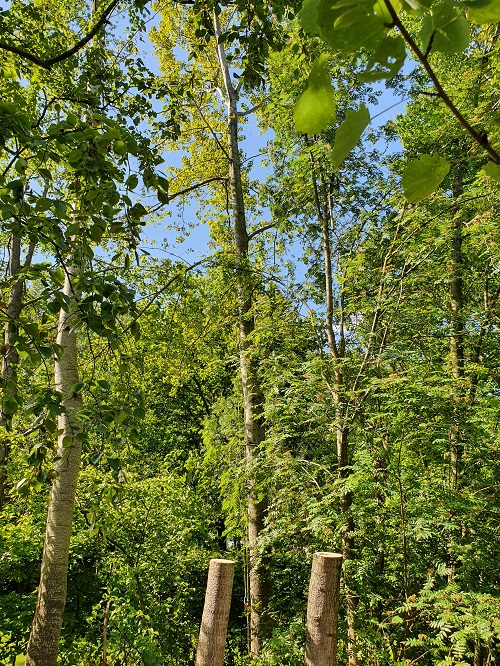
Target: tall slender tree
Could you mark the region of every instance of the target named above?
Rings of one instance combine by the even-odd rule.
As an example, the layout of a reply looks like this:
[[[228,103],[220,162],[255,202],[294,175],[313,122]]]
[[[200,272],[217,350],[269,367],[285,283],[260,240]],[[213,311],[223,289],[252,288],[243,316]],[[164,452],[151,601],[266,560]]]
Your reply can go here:
[[[7,431],[11,425],[12,413],[16,407],[16,398],[18,390],[18,380],[17,373],[19,361],[19,354],[16,347],[16,337],[19,331],[19,319],[23,305],[23,297],[25,286],[20,274],[21,268],[28,268],[31,263],[35,247],[34,243],[30,243],[22,263],[22,242],[19,236],[12,234],[10,239],[9,256],[9,277],[13,282],[10,288],[8,302],[5,314],[7,318],[4,328],[4,333],[1,377],[3,392],[3,399],[0,411],[0,426]],[[10,447],[8,435],[0,443],[0,511],[5,501],[7,478],[6,469]]]

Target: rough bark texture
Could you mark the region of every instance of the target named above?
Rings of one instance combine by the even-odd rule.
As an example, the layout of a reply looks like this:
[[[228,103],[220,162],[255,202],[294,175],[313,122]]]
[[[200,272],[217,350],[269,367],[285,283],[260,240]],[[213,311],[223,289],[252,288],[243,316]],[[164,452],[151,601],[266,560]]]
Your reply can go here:
[[[67,268],[63,293],[73,301],[68,311],[60,310],[56,342],[62,349],[60,358],[55,359],[55,388],[62,394],[62,403],[67,411],[58,418],[58,428],[63,432],[59,435],[57,454],[61,459],[58,465],[58,477],[54,480],[50,496],[42,561],[40,583],[36,610],[27,649],[26,666],[54,666],[57,660],[58,646],[66,598],[69,549],[77,481],[80,469],[81,441],[79,437],[81,426],[77,418],[81,405],[81,395],[73,393],[72,388],[78,383],[77,348],[76,333],[71,326],[77,302],[72,284],[80,269],[75,266]]]
[[[306,628],[306,637],[305,666],[336,666],[338,614],[340,577],[343,557],[340,553],[314,553],[309,589]]]
[[[250,652],[253,658],[258,657],[261,647],[263,626],[269,595],[269,582],[266,577],[261,555],[258,548],[258,538],[263,526],[267,506],[265,500],[256,498],[255,485],[255,470],[261,444],[265,438],[265,431],[263,421],[263,407],[264,399],[257,375],[257,362],[249,338],[255,326],[254,318],[251,313],[252,309],[252,273],[249,258],[249,240],[247,228],[239,151],[237,94],[232,84],[222,42],[218,46],[218,58],[224,83],[228,113],[227,135],[229,164],[229,183],[231,195],[234,245],[236,259],[237,285],[239,305],[239,349],[241,378],[244,403],[245,444],[246,460],[249,472],[248,507],[248,532],[250,595]],[[221,32],[217,16],[214,13],[214,24],[216,36],[220,36]]]
[[[229,560],[217,559],[210,560],[204,608],[200,630],[195,666],[223,666],[227,627],[230,609],[234,570],[234,562]]]
[[[19,361],[19,356],[16,346],[12,342],[13,337],[18,334],[19,326],[19,319],[23,304],[24,281],[16,279],[21,269],[21,239],[13,235],[11,239],[9,266],[9,276],[15,280],[10,290],[9,299],[6,313],[9,320],[4,327],[3,353],[1,373],[1,384],[3,392],[3,399],[14,398],[17,394],[18,385],[17,378],[17,369]],[[9,440],[7,436],[0,444],[0,509],[4,506],[7,478],[6,468],[10,447]],[[0,408],[0,426],[7,429],[10,427],[11,415],[4,407],[4,402]],[[34,244],[30,244],[25,258],[24,267],[30,266],[34,250]]]

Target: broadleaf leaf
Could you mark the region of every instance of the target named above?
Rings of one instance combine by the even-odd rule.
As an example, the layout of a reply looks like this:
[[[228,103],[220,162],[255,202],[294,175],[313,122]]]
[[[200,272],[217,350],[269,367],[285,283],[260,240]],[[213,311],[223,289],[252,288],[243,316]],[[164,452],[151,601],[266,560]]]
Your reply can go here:
[[[333,90],[328,63],[328,55],[322,54],[314,64],[308,79],[308,86],[299,98],[294,108],[294,118],[296,130],[301,133],[312,134],[318,134],[334,121],[336,116],[336,110],[333,98]]]
[[[345,120],[337,130],[334,144],[331,155],[334,168],[338,168],[355,146],[370,121],[370,115],[365,105],[361,104],[360,108],[356,111],[348,109]]]
[[[407,165],[403,173],[402,182],[405,196],[409,202],[417,202],[427,198],[440,184],[446,176],[450,168],[450,166],[446,159],[437,154],[432,155],[421,155]]]

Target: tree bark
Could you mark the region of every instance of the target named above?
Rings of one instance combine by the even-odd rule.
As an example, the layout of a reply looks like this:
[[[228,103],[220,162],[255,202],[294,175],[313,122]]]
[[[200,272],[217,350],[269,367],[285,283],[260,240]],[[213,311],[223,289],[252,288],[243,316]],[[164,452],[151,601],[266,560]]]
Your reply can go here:
[[[111,601],[108,600],[105,608],[103,620],[102,639],[102,645],[101,666],[107,666],[107,634],[109,619]]]
[[[330,222],[333,226],[329,193],[320,168],[319,184],[315,174],[316,166],[312,152],[310,152],[314,196],[321,229],[325,282],[325,327],[330,355],[334,364],[332,392],[335,405],[335,421],[338,470],[339,477],[346,480],[351,473],[349,462],[349,428],[346,422],[343,404],[345,396],[343,365],[345,346],[344,297],[340,295],[340,313],[337,334],[334,327],[334,311],[333,270],[332,251],[330,239]],[[351,512],[353,497],[352,491],[344,491],[340,498],[340,511],[344,524],[342,536],[342,554],[345,561],[353,559],[355,527]],[[360,662],[357,655],[356,640],[357,597],[350,589],[347,571],[344,577],[347,612],[349,666],[359,666]]]
[[[341,554],[320,552],[314,554],[309,588],[306,629],[306,637],[305,666],[337,666],[337,641],[338,613],[340,578],[343,557]]]
[[[3,353],[1,373],[1,381],[4,399],[15,398],[18,390],[17,369],[19,362],[19,355],[13,339],[19,333],[19,319],[23,305],[24,281],[16,280],[22,267],[21,260],[21,238],[13,234],[11,241],[9,264],[9,275],[14,281],[10,291],[6,314],[8,319],[4,327]],[[0,511],[4,505],[7,479],[7,472],[6,468],[11,445],[7,435],[4,440],[0,442]],[[10,426],[12,415],[4,406],[3,401],[0,410],[0,426],[8,430]],[[34,251],[35,245],[30,243],[25,258],[24,267],[28,267],[31,263]]]
[[[454,491],[458,490],[460,483],[460,468],[464,450],[462,439],[461,415],[465,393],[464,381],[465,377],[465,361],[464,338],[465,332],[463,308],[463,257],[462,253],[463,233],[463,221],[459,211],[452,221],[451,234],[451,280],[450,299],[451,319],[450,352],[451,371],[453,384],[453,396],[452,423],[449,430],[449,450],[450,490]],[[449,566],[448,581],[452,582],[455,578],[458,561],[453,551],[455,543],[453,534],[448,544]],[[458,198],[463,192],[463,184],[461,174],[453,181],[452,188],[454,198]]]
[[[234,570],[234,561],[213,558],[210,562],[204,608],[200,630],[195,666],[223,666],[227,627],[230,609]]]
[[[74,386],[79,382],[76,333],[72,325],[76,311],[78,295],[75,291],[75,282],[81,267],[76,263],[66,268],[63,292],[70,300],[69,309],[60,311],[56,342],[61,348],[61,355],[55,359],[55,387],[60,393],[65,412],[58,417],[58,428],[61,432],[58,438],[57,454],[60,459],[57,466],[58,476],[53,482],[50,496],[37,605],[27,649],[26,666],[54,666],[57,660],[58,646],[67,592],[67,578],[70,540],[77,482],[80,468],[81,448],[81,424],[78,420],[78,413],[82,405],[81,395],[73,391]]]
[[[223,46],[219,41],[221,31],[217,15],[214,11],[214,22],[215,34],[218,41],[217,54],[224,84],[228,114],[227,133],[229,168],[229,183],[231,195],[233,226],[233,236],[236,261],[236,273],[239,308],[239,355],[241,380],[244,404],[245,450],[248,473],[248,537],[250,593],[250,652],[253,658],[257,658],[261,649],[263,628],[269,596],[269,585],[258,544],[258,538],[263,528],[267,504],[256,490],[256,470],[262,442],[265,438],[265,429],[263,421],[263,410],[264,398],[258,378],[258,365],[253,345],[249,340],[256,324],[252,312],[252,271],[249,258],[249,239],[247,227],[239,150],[237,94],[233,86]]]
[[[464,390],[463,384],[464,376],[464,332],[463,309],[463,260],[462,253],[463,231],[463,223],[458,214],[453,221],[452,229],[451,252],[452,257],[451,266],[451,292],[450,296],[451,314],[450,354],[453,384],[453,416],[454,422],[450,429],[450,465],[451,487],[455,489],[459,486],[460,463],[463,452],[463,447],[461,443],[459,418],[460,404],[463,398]]]

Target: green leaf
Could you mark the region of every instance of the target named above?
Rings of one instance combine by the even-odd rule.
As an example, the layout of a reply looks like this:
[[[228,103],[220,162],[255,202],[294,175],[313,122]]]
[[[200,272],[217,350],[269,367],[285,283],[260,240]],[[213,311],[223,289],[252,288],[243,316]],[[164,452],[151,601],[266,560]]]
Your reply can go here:
[[[409,163],[405,168],[402,179],[402,184],[405,196],[409,201],[416,202],[423,200],[431,194],[436,189],[446,176],[450,168],[449,164],[444,158],[437,154],[432,155],[422,155],[417,159]]]
[[[135,340],[139,340],[141,335],[141,331],[139,323],[137,321],[133,321],[130,326],[130,330]]]
[[[38,170],[39,174],[46,180],[52,180],[52,175],[50,171],[46,168],[40,167]]]
[[[118,425],[124,421],[127,415],[125,411],[123,410],[121,410],[116,416],[114,420],[115,425]]]
[[[19,158],[15,163],[14,167],[16,172],[20,174],[20,175],[24,175],[26,173],[27,167],[28,165],[26,160],[22,158]]]
[[[431,13],[426,15],[423,20],[420,35],[424,51],[450,53],[458,53],[463,51],[468,47],[470,39],[470,27],[467,21],[458,9],[449,2],[445,1],[434,5],[431,9]]]
[[[30,323],[28,322],[23,325],[26,332],[29,336],[35,340],[39,339],[40,334],[38,326],[36,323]]]
[[[368,110],[364,104],[361,104],[359,110],[355,111],[350,109],[348,110],[344,121],[337,131],[334,144],[331,155],[334,168],[338,168],[355,146],[370,121],[370,116]]]
[[[376,0],[373,7],[375,14],[383,20],[383,22],[389,25],[393,23],[393,19],[387,7],[385,0]],[[397,15],[402,8],[402,3],[398,0],[391,0],[391,4]]]
[[[68,113],[66,120],[69,125],[73,127],[77,125],[79,119],[78,118],[76,115],[76,114],[69,112],[71,113]]]
[[[320,0],[317,6],[317,24],[319,28],[321,38],[329,44],[332,49],[348,54],[363,48],[370,49],[376,49],[381,40],[385,37],[389,29],[384,23],[383,18],[375,13],[373,0],[338,0],[332,4],[332,0]]]
[[[103,379],[97,379],[95,382],[99,387],[105,390],[110,390],[110,386],[108,381]]]
[[[99,243],[101,241],[104,231],[104,229],[99,225],[94,224],[88,228],[88,232],[91,238],[95,243]]]
[[[168,204],[170,201],[168,194],[166,194],[164,190],[158,188],[157,192],[157,196],[160,203],[164,204]]]
[[[465,4],[468,6],[467,15],[469,20],[478,24],[487,24],[489,23],[494,24],[500,22],[500,0],[470,0]]]
[[[130,208],[129,212],[131,216],[139,218],[142,217],[147,214],[147,211],[145,207],[139,202],[137,202]]]
[[[145,413],[146,415],[145,409],[142,407],[138,407],[134,410],[133,414],[135,419],[141,420],[145,418]]]
[[[158,184],[164,191],[168,193],[169,189],[169,182],[166,178],[159,176],[157,178]]]
[[[119,140],[113,143],[113,151],[114,151],[116,155],[122,156],[127,154],[127,149],[126,145],[123,141]]]
[[[61,218],[65,217],[67,209],[67,205],[65,202],[58,200],[54,200],[53,203],[54,212],[56,216],[56,217]]]
[[[488,162],[483,168],[482,171],[488,176],[494,180],[500,183],[500,165],[492,162]]]
[[[127,178],[125,184],[128,190],[133,190],[137,187],[138,183],[138,179],[137,175],[133,174]]]
[[[393,37],[388,35],[378,46],[372,56],[369,58],[366,69],[357,75],[360,80],[364,82],[372,82],[383,79],[394,77],[404,65],[406,54],[405,40],[399,36]]]
[[[312,134],[318,134],[334,121],[336,116],[336,110],[333,98],[333,91],[328,63],[329,56],[323,53],[313,65],[308,81],[308,86],[299,98],[294,108],[294,118],[296,130],[301,133]]]
[[[302,7],[298,14],[302,26],[304,31],[309,34],[318,35],[319,33],[317,10],[318,5],[320,0],[304,0]]]
[[[36,210],[39,211],[44,212],[48,210],[49,210],[52,205],[52,200],[49,199],[44,197],[39,197],[41,198],[37,199],[36,206]]]
[[[108,464],[112,470],[117,471],[120,469],[121,465],[120,459],[114,456],[110,456],[107,460]]]
[[[18,411],[19,407],[19,405],[16,399],[12,397],[9,397],[4,399],[2,405],[3,411],[8,414],[14,414]]]

